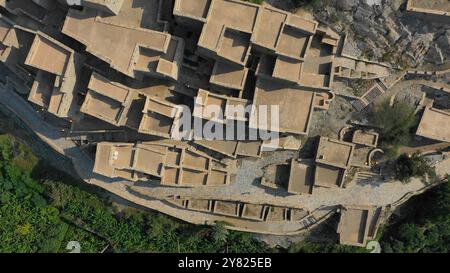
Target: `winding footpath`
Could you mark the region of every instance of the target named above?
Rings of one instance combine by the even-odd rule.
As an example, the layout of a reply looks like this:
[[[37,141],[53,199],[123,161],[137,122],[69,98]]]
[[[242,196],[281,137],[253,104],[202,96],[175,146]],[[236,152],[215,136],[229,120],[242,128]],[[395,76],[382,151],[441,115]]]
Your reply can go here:
[[[94,174],[93,171],[94,161],[78,147],[72,140],[67,138],[56,128],[45,122],[39,113],[35,111],[31,105],[8,87],[0,87],[0,104],[16,115],[43,141],[59,153],[70,158],[77,173],[84,181],[102,188],[120,197],[142,206],[155,210],[194,224],[203,224],[217,220],[221,220],[221,218],[207,213],[188,211],[172,205],[163,200],[175,195],[187,196],[194,198],[223,199],[254,203],[275,205],[302,208],[314,213],[325,215],[333,211],[338,204],[357,205],[361,204],[368,205],[384,206],[406,201],[405,195],[409,197],[423,190],[425,185],[418,179],[414,179],[410,184],[403,184],[397,181],[387,182],[374,181],[364,182],[354,182],[345,189],[326,189],[316,188],[313,195],[287,195],[281,192],[264,189],[254,184],[261,175],[260,166],[253,160],[243,160],[242,165],[238,170],[234,184],[228,187],[208,188],[180,188],[158,187],[149,183],[137,183],[119,179],[115,180]],[[284,235],[301,233],[303,226],[298,223],[275,224],[261,233]],[[229,226],[230,229],[261,232],[261,227],[256,224],[247,225],[236,220],[241,226]],[[439,176],[450,172],[450,160],[447,159],[436,166]]]

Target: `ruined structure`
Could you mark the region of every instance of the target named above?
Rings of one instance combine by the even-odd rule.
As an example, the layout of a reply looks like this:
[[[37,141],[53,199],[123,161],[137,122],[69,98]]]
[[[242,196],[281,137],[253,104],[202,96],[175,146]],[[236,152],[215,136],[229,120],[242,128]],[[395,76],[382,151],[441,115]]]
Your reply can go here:
[[[292,194],[313,194],[314,189],[318,188],[341,188],[345,186],[345,180],[351,180],[355,177],[349,177],[348,171],[353,168],[359,168],[363,170],[369,170],[374,164],[373,158],[377,152],[383,152],[378,148],[378,142],[379,134],[373,131],[351,128],[342,128],[341,133],[340,140],[336,140],[324,137],[319,139],[314,159],[293,159],[287,164],[277,164],[268,166],[266,173],[288,173],[287,178],[283,176],[280,178],[267,175],[261,179],[261,184],[266,187],[277,188],[281,188]],[[351,132],[351,139],[345,139],[344,135]]]
[[[340,243],[343,244],[355,246],[365,246],[368,240],[373,240],[376,233],[377,227],[377,223],[379,220],[383,208],[377,208],[369,206],[342,206],[340,214],[340,220],[339,225],[337,231],[340,237]]]
[[[96,10],[87,8],[81,11],[74,10],[70,10],[66,18],[62,32],[67,35],[84,44],[88,52],[108,63],[114,69],[131,77],[139,77],[148,76],[165,77],[176,80],[178,77],[179,68],[181,64],[184,43],[182,39],[163,32],[141,27],[145,22],[138,24],[130,24],[126,22],[139,21],[147,18],[145,14],[137,12],[132,13],[133,10],[130,1],[125,2],[117,16],[110,17],[106,16]],[[147,9],[158,9],[158,6],[153,3],[156,1],[149,1]],[[104,41],[109,41],[115,47],[105,46]],[[125,12],[126,8],[130,12]]]
[[[187,145],[177,142],[166,142],[147,142],[134,144],[126,143],[101,143],[97,144],[96,158],[93,172],[113,178],[119,177],[133,181],[137,181],[141,180],[146,181],[156,179],[160,181],[161,185],[170,186],[182,186],[186,187],[201,186],[215,186],[226,185],[230,183],[230,175],[226,164],[221,163],[206,155],[196,151]]]
[[[432,106],[427,106],[423,114],[418,128],[416,134],[420,136],[443,142],[450,142],[450,129],[447,125],[450,120],[450,112],[433,108]]]
[[[8,72],[1,84],[2,89],[21,94],[30,102],[25,109],[45,121],[34,126],[45,125],[38,135],[62,153],[74,159],[78,173],[89,183],[100,186],[133,202],[196,224],[213,224],[223,221],[229,229],[280,235],[302,234],[340,212],[339,237],[342,244],[362,246],[375,237],[382,208],[402,198],[412,186],[400,185],[398,192],[390,192],[393,183],[372,188],[357,182],[359,173],[381,176],[371,171],[377,162],[379,136],[376,128],[362,122],[337,131],[350,123],[351,113],[361,113],[406,75],[388,81],[392,68],[388,65],[350,56],[338,50],[345,43],[334,29],[322,22],[275,8],[267,3],[260,5],[237,0],[173,0],[81,1],[79,6],[69,6],[67,1],[41,0],[0,1],[0,52],[1,68]],[[449,143],[449,132],[441,124],[447,124],[448,112],[437,97],[437,104],[426,108],[416,135]],[[337,80],[350,81],[371,81],[368,89],[347,101],[334,91]],[[321,133],[325,126],[319,122],[335,115],[336,132]],[[189,127],[181,139],[178,134],[185,120],[200,125],[200,131]],[[206,138],[202,133],[211,126],[211,135],[221,131],[227,138]],[[371,191],[378,191],[372,199],[364,195]]]
[[[408,0],[407,3],[407,8],[406,8],[409,12],[439,16],[450,16],[450,4],[448,1],[444,0],[425,1],[417,0]]]
[[[29,100],[45,109],[49,112],[61,118],[69,118],[70,112],[73,108],[74,98],[79,87],[77,85],[77,76],[80,72],[83,60],[83,56],[75,52],[70,48],[46,35],[42,33],[37,33],[25,62],[26,65],[33,67],[38,70],[29,95]]]

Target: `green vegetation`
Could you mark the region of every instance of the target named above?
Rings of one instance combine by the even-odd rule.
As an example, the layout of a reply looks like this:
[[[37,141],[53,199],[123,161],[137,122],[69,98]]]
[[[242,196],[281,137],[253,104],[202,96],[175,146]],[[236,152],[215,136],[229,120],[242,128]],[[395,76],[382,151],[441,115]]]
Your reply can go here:
[[[0,143],[0,252],[18,252],[22,253],[45,252],[67,252],[66,248],[68,241],[80,241],[82,252],[93,253],[101,252],[105,249],[109,252],[260,252],[277,251],[255,241],[250,234],[225,230],[223,222],[213,227],[195,226],[180,222],[158,213],[152,213],[129,208],[120,210],[115,206],[102,200],[95,194],[84,191],[75,186],[60,182],[70,179],[39,163],[30,150],[10,136],[1,135]],[[385,228],[381,241],[383,252],[448,252],[450,233],[450,180],[447,183],[410,201],[406,207],[406,219]],[[303,242],[292,245],[287,251],[291,253],[357,253],[368,252],[363,248],[344,246],[333,244],[316,244]],[[420,170],[426,167],[417,163],[412,163]],[[404,160],[417,160],[413,157]]]
[[[415,197],[403,206],[402,211],[403,219],[387,228],[383,234],[381,242],[382,248],[384,252],[408,253],[450,253],[450,178],[447,182],[435,188],[424,194]]]
[[[382,55],[381,60],[382,62],[386,62],[390,63],[393,62],[394,58],[394,55],[392,51],[387,51]]]
[[[317,9],[325,6],[331,4],[331,0],[292,0],[292,1],[296,7],[301,7],[307,9]]]
[[[331,0],[292,0],[292,4],[293,3],[295,7],[301,7],[309,10],[314,9],[315,9],[325,6],[323,5],[327,5],[331,4]],[[261,4],[266,0],[243,0],[249,2],[256,4]]]
[[[265,1],[263,0],[246,0],[244,1],[250,2],[256,4],[261,4]]]
[[[294,244],[289,247],[288,252],[293,253],[368,253],[369,251],[364,248],[341,245],[336,244],[314,243],[305,243],[301,242],[303,243]]]
[[[17,141],[14,141],[10,136],[6,135],[0,135],[0,147],[2,148],[2,152],[3,156],[9,156],[9,154],[15,155],[10,159],[12,164],[21,170],[25,172],[31,172],[38,163],[39,159],[33,154],[31,150],[24,145]]]
[[[395,103],[391,108],[389,101],[387,100],[379,105],[374,107],[372,111],[369,115],[369,121],[373,124],[381,129],[381,146],[388,154],[392,158],[397,156],[399,147],[403,145],[407,145],[411,140],[411,131],[415,125],[416,120],[413,108],[406,103],[402,102]]]
[[[58,217],[58,210],[54,207],[49,205],[43,195],[45,188],[30,177],[30,169],[33,163],[21,164],[18,163],[30,162],[34,162],[34,156],[28,156],[32,153],[17,142],[3,135],[0,142],[1,147],[0,166],[0,252],[51,252],[59,250],[65,233],[69,226]]]
[[[266,246],[254,241],[249,233],[229,232],[220,223],[217,227],[194,226],[177,221],[163,215],[130,209],[119,210],[100,199],[97,195],[83,191],[77,187],[48,179],[54,176],[55,171],[47,169],[41,170],[42,166],[26,147],[11,137],[3,135],[0,140],[0,252],[19,252],[23,253],[40,252],[67,252],[66,247],[69,241],[80,241],[82,252],[99,252],[108,246],[108,251],[119,252],[264,252],[269,250]]]
[[[411,178],[420,178],[425,182],[427,178],[432,181],[437,179],[437,175],[434,168],[430,166],[429,162],[419,153],[414,153],[416,154],[410,155],[404,154],[399,157],[396,162],[395,167],[395,174],[397,179],[405,183],[410,182]]]

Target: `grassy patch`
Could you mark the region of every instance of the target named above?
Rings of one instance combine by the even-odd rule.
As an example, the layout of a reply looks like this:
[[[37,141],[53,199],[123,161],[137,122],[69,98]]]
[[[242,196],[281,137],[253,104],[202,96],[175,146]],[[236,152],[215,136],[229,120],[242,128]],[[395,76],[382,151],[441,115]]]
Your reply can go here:
[[[264,244],[255,241],[249,233],[227,231],[222,227],[194,226],[163,215],[130,208],[119,212],[114,206],[94,194],[84,191],[74,185],[64,183],[60,180],[68,177],[50,169],[46,170],[43,164],[37,164],[37,159],[23,144],[8,136],[3,136],[0,142],[0,252],[32,253],[37,252],[69,252],[66,248],[68,242],[79,241],[82,252],[100,252],[108,245],[108,251],[115,252],[260,252],[270,251]],[[29,164],[22,164],[29,161]]]
[[[398,102],[391,106],[388,99],[379,105],[375,106],[369,116],[369,121],[374,125],[380,128],[381,132],[381,147],[393,158],[398,156],[397,151],[400,146],[409,144],[411,140],[412,130],[416,124],[416,119],[414,109],[406,103],[402,102]]]
[[[31,172],[35,167],[38,164],[39,160],[33,153],[30,148],[24,145],[19,141],[13,137],[4,133],[3,135],[0,135],[0,148],[1,146],[3,156],[9,156],[13,164],[20,169],[25,172]]]

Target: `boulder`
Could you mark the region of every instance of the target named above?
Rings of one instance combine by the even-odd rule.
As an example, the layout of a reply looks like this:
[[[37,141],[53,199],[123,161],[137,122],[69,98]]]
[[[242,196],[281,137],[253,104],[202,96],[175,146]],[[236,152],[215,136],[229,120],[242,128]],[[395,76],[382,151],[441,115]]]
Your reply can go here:
[[[450,29],[449,29],[442,35],[437,39],[437,43],[442,50],[446,55],[449,55],[450,53]]]
[[[444,57],[441,50],[437,44],[433,44],[435,45],[431,46],[425,58],[427,61],[433,64],[440,65],[444,63]]]
[[[334,2],[336,7],[341,10],[347,10],[345,11],[352,10],[359,5],[359,1],[357,0],[335,0]]]

